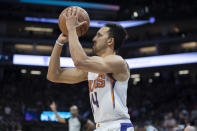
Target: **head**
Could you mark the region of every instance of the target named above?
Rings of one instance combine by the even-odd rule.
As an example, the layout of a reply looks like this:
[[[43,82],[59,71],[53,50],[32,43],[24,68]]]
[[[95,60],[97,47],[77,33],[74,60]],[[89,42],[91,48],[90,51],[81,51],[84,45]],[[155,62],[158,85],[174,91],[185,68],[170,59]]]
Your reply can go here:
[[[182,119],[187,119],[189,114],[188,113],[186,110],[182,110],[179,114],[179,118]]]
[[[76,117],[78,114],[78,107],[75,105],[74,105],[70,107],[70,112],[72,116],[72,117]]]
[[[93,39],[94,44],[93,48],[94,52],[98,55],[102,53],[108,49],[114,52],[114,50],[118,50],[120,47],[124,42],[126,40],[127,34],[126,30],[121,26],[116,24],[110,23],[108,24],[107,24],[103,27],[99,29],[99,30]]]
[[[168,112],[167,116],[169,120],[170,119],[173,118],[173,113],[172,112]]]

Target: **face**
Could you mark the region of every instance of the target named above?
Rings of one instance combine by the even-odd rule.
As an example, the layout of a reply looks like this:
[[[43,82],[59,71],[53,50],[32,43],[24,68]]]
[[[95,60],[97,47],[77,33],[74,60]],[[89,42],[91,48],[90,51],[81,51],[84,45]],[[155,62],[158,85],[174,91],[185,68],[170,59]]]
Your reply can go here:
[[[73,106],[70,108],[70,112],[73,117],[77,116],[78,115],[78,111],[77,107]]]
[[[173,114],[171,112],[169,113],[168,114],[168,118],[172,118]]]
[[[107,40],[109,39],[109,35],[108,30],[109,32],[109,27],[103,27],[101,28],[100,28],[96,35],[93,39],[93,44],[94,42],[93,50],[95,54],[96,52],[96,54],[102,50],[103,49],[107,47]]]

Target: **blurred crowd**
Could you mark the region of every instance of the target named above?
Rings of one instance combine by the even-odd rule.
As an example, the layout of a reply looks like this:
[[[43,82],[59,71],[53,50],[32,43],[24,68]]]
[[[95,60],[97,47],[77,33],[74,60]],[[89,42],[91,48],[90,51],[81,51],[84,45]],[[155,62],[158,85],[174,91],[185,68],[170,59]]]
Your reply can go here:
[[[194,125],[197,124],[197,90],[196,81],[194,77],[189,74],[173,76],[175,75],[172,72],[168,71],[168,73],[161,74],[159,77],[141,78],[141,81],[134,85],[130,85],[128,96],[128,101],[129,111],[132,121],[137,123],[136,127],[143,128],[147,123],[156,127],[160,131],[178,131],[182,130],[185,126],[190,124]]]
[[[18,71],[15,71],[11,68],[4,71],[4,77],[2,77],[0,81],[1,85],[0,94],[0,131],[25,131],[38,130],[46,130],[50,131],[55,129],[59,131],[63,130],[63,126],[53,122],[40,122],[40,112],[50,110],[49,106],[52,101],[56,101],[59,111],[69,111],[69,107],[74,104],[78,106],[80,110],[80,114],[85,117],[93,120],[91,110],[89,103],[88,86],[87,82],[83,82],[79,84],[72,85],[52,83],[46,80],[45,75],[31,75],[23,74]],[[181,131],[187,125],[192,125],[197,126],[197,97],[196,82],[191,82],[191,78],[189,75],[181,78],[172,79],[170,76],[166,77],[162,77],[152,78],[152,82],[147,82],[143,79],[136,84],[133,84],[132,78],[129,83],[128,94],[128,102],[129,112],[136,131],[148,131],[144,129],[147,125],[155,127],[158,131]],[[32,112],[35,114],[35,118],[31,119],[26,119],[26,112]]]

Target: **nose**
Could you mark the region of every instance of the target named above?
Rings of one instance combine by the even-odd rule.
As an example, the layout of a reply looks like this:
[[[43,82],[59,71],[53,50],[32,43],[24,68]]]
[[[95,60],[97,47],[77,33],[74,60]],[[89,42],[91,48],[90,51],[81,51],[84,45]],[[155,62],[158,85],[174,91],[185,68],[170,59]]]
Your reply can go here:
[[[96,42],[96,36],[94,36],[92,40],[94,42]]]

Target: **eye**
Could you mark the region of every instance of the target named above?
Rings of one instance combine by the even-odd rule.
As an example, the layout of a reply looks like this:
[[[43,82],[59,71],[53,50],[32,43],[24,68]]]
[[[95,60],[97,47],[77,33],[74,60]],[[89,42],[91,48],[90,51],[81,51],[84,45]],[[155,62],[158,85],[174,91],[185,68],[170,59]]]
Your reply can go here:
[[[97,33],[98,37],[102,36],[99,32],[98,35]]]

